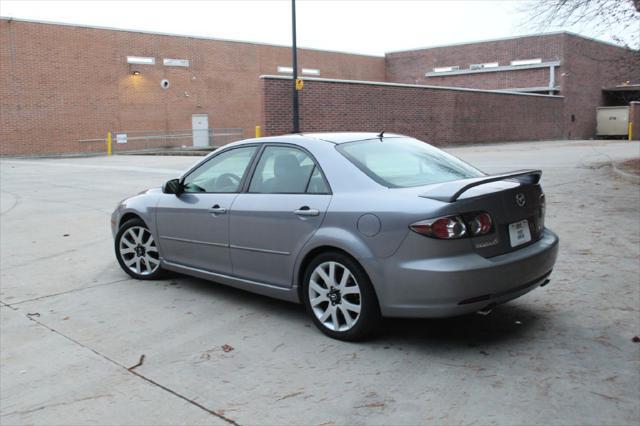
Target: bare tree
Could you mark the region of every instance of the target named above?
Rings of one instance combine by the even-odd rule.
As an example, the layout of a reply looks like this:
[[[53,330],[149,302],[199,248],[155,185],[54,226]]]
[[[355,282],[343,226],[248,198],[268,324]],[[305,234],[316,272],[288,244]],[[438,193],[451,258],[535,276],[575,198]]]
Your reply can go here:
[[[573,26],[588,26],[591,33],[597,36],[606,35],[622,46],[636,50],[640,47],[640,0],[537,0],[528,3],[527,7],[533,18],[533,22],[542,27],[558,26],[562,27]]]
[[[579,27],[596,37],[606,35],[617,44],[627,49],[616,54],[609,55],[605,57],[590,57],[593,61],[611,63],[611,72],[624,81],[631,79],[637,84],[640,76],[640,0],[534,0],[522,3],[525,8],[521,10],[530,18],[529,25],[533,25],[538,31],[546,31],[553,28]]]

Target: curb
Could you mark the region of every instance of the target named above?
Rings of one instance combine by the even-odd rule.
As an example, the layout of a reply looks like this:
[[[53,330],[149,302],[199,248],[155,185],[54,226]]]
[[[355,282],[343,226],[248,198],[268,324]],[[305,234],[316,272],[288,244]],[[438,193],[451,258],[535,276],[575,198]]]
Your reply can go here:
[[[612,168],[612,170],[616,176],[617,175],[620,178],[629,182],[634,183],[640,183],[640,175],[637,175],[626,172],[622,170],[617,167],[615,162],[611,162]]]

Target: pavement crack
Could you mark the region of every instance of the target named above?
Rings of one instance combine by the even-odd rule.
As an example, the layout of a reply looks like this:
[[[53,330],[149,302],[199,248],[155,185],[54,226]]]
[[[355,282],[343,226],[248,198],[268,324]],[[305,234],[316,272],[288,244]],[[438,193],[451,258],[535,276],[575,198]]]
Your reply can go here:
[[[102,394],[98,395],[76,399],[72,401],[65,401],[57,403],[42,405],[35,408],[30,409],[26,410],[16,411],[0,414],[0,417],[5,417],[15,415],[21,415],[28,414],[39,411],[45,409],[60,406],[64,406],[69,405],[80,402],[114,396],[111,394]]]
[[[0,300],[0,307],[5,307],[10,309],[14,311],[18,311],[18,309]]]
[[[14,307],[24,303],[42,300],[44,299],[72,293],[109,285],[118,283],[126,281],[131,278],[123,278],[121,279],[103,283],[99,283],[91,286],[81,287],[61,292],[41,296],[12,303],[3,302],[6,306],[16,310]]]
[[[90,351],[109,362],[121,368],[130,374],[134,375],[143,380],[169,393],[174,396],[179,398],[204,411],[234,426],[241,426],[240,424],[218,412],[208,408],[201,404],[157,382],[152,379],[147,377],[142,374],[132,370],[115,360],[63,333],[49,326],[32,316],[25,316],[30,320],[56,334],[81,347]]]
[[[13,197],[14,199],[14,203],[9,207],[4,210],[0,211],[0,216],[4,216],[7,214],[19,205],[21,200],[21,197],[17,194],[5,191],[2,191],[3,194],[7,194]]]
[[[3,268],[4,270],[8,270],[14,268],[18,268],[27,266],[32,267],[35,262],[39,262],[45,260],[49,260],[61,256],[70,254],[79,251],[79,249],[85,249],[94,245],[102,243],[106,240],[110,239],[109,237],[105,237],[82,244],[77,244],[74,248],[65,250],[52,254],[31,259],[27,262],[14,264]]]

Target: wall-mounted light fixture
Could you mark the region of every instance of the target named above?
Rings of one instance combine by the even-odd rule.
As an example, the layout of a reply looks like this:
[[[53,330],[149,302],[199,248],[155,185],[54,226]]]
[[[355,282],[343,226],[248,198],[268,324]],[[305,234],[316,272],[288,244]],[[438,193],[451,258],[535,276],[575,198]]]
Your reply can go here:
[[[132,70],[132,75],[135,75],[136,76],[141,74],[140,71],[134,70],[133,72]]]

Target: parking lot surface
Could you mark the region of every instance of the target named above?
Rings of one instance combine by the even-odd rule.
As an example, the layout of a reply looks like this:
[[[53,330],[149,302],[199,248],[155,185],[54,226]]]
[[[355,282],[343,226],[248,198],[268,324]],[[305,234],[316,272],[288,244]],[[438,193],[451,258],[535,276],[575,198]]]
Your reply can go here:
[[[375,340],[355,344],[331,340],[315,329],[301,306],[270,299],[179,274],[162,281],[146,282],[129,279],[115,261],[108,217],[119,200],[176,176],[199,158],[182,157],[124,156],[65,159],[1,160],[0,335],[1,341],[0,424],[308,424],[329,426],[343,424],[636,424],[640,416],[640,344],[631,340],[640,333],[640,187],[613,174],[609,162],[640,156],[640,144],[621,141],[559,141],[462,147],[448,150],[488,172],[541,167],[547,200],[547,225],[561,236],[560,255],[550,284],[499,308],[487,316],[476,315],[444,320],[386,320]]]

